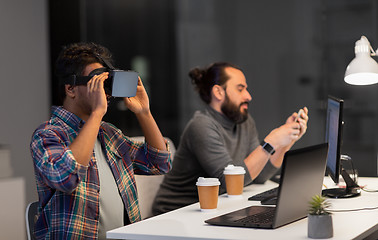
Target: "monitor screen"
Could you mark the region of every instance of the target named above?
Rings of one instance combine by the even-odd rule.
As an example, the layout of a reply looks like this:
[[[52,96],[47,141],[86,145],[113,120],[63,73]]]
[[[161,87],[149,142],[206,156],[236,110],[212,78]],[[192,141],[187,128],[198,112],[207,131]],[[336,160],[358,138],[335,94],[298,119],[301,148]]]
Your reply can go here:
[[[328,98],[327,111],[326,134],[326,142],[328,142],[327,170],[328,174],[337,185],[341,175],[344,180],[346,186],[342,187],[323,189],[322,194],[325,196],[333,198],[344,198],[355,197],[360,195],[361,189],[358,185],[349,175],[342,166],[341,158],[347,159],[345,155],[341,155],[342,136],[343,126],[343,112],[344,100],[329,96]]]
[[[328,156],[327,163],[327,169],[328,173],[332,179],[335,183],[339,183],[340,167],[340,153],[342,138],[342,129],[343,121],[342,117],[343,113],[343,100],[330,96],[328,98],[327,108],[326,129],[326,137],[325,141],[328,142],[329,146]]]

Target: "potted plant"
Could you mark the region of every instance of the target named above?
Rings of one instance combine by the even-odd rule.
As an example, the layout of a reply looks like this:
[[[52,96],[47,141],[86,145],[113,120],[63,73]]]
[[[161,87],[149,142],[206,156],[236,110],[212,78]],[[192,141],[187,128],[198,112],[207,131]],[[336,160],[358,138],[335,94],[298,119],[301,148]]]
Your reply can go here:
[[[310,207],[308,217],[308,237],[311,238],[318,239],[325,238],[329,238],[333,237],[333,230],[332,217],[331,213],[327,210],[331,205],[325,197],[319,195],[315,195],[309,203]]]

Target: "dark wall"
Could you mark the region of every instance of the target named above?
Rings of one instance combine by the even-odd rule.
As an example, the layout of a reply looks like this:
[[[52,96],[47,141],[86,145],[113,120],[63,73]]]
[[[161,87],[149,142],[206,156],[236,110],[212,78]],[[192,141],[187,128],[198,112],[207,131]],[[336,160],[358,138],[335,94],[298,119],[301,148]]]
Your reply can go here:
[[[137,71],[141,77],[149,95],[151,110],[164,136],[170,137],[174,141],[178,141],[177,107],[176,73],[174,26],[174,6],[171,0],[153,1],[143,0],[133,1],[103,0],[77,1],[50,1],[51,58],[54,62],[62,46],[69,43],[82,41],[99,43],[105,46],[112,52],[116,68]],[[104,120],[111,122],[120,128],[129,136],[142,135],[135,116],[125,108],[121,99],[113,99]],[[56,104],[56,94],[53,93],[53,104]],[[52,91],[57,87],[55,78]]]
[[[150,96],[151,109],[164,135],[173,139],[177,146],[183,128],[194,112],[203,105],[194,91],[187,76],[188,71],[195,66],[203,66],[215,61],[229,61],[243,67],[253,99],[250,105],[250,112],[256,121],[261,138],[283,123],[289,115],[300,107],[306,106],[310,108],[310,120],[307,134],[296,144],[295,148],[323,142],[325,133],[326,96],[331,95],[345,99],[343,153],[351,155],[361,176],[377,176],[378,129],[376,123],[378,119],[378,85],[361,87],[347,85],[343,80],[344,72],[347,65],[354,57],[354,43],[363,35],[367,36],[373,46],[378,47],[377,22],[378,0],[325,0],[321,1],[303,0],[230,1],[226,0],[143,0],[133,1],[105,0],[57,1],[50,1],[50,20],[51,60],[54,61],[63,44],[80,41],[93,41],[104,45],[112,51],[118,68],[135,70],[139,72]],[[133,114],[123,108],[121,102],[117,100],[112,102],[105,119],[120,127],[128,136],[142,135]]]

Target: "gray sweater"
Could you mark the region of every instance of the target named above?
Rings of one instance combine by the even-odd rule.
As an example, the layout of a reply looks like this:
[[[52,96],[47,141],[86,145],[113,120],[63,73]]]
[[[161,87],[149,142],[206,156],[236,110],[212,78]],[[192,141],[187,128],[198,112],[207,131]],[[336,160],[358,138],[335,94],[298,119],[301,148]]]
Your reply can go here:
[[[245,185],[253,183],[245,165],[244,160],[251,152],[259,146],[258,134],[253,118],[249,115],[247,120],[240,124],[236,124],[223,115],[208,106],[205,111],[197,111],[187,125],[181,137],[179,146],[175,154],[171,171],[166,174],[153,204],[153,212],[155,215],[167,212],[193,203],[198,202],[198,197],[196,183],[198,177],[212,177],[217,178],[221,181],[220,194],[225,192],[225,179],[223,173],[224,168],[229,164],[237,166],[243,166],[247,172],[245,175]],[[273,175],[278,169],[271,165],[269,160],[264,169],[254,181],[254,182],[263,183]]]

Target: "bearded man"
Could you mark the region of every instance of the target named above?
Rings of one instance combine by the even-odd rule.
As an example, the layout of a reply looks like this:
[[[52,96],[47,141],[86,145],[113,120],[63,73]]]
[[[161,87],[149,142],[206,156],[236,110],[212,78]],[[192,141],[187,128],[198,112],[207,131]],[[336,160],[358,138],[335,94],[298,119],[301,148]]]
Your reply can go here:
[[[246,171],[244,184],[247,185],[253,182],[263,183],[275,174],[282,164],[284,155],[306,132],[308,119],[308,109],[304,107],[300,117],[296,112],[292,114],[281,127],[273,129],[260,143],[254,120],[248,112],[248,106],[252,98],[247,89],[246,79],[241,69],[234,65],[224,62],[218,62],[204,68],[194,68],[188,73],[202,100],[206,103],[205,111],[197,111],[187,125],[181,137],[179,145],[174,157],[172,169],[165,177],[156,197],[153,207],[153,213],[157,215],[197,202],[198,198],[196,183],[198,177],[207,177],[218,178],[221,183],[219,194],[226,192],[225,178],[222,172],[227,165],[243,166]]]

